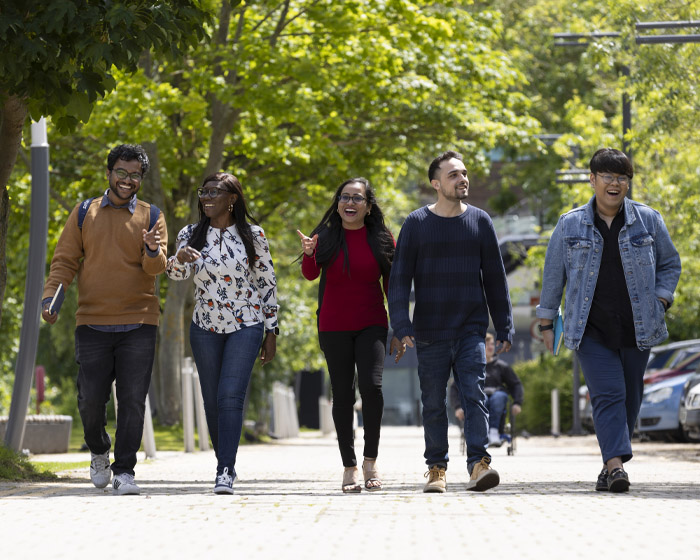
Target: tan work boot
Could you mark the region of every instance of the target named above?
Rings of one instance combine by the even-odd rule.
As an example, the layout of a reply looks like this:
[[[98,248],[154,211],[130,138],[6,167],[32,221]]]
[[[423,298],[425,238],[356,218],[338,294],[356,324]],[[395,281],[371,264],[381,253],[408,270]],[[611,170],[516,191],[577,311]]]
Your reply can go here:
[[[467,490],[474,491],[485,491],[498,485],[500,481],[499,473],[490,467],[490,457],[482,457],[481,461],[475,465],[472,471],[470,480],[467,485]]]
[[[423,491],[426,493],[442,493],[446,492],[446,468],[442,467],[439,465],[434,465],[423,475],[428,478]]]

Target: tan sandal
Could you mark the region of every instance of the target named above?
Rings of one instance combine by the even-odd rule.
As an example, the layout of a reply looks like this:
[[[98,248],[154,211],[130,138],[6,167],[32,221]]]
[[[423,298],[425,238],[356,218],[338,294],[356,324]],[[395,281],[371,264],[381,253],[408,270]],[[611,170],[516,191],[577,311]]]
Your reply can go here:
[[[382,482],[378,471],[376,468],[376,460],[365,459],[362,466],[365,483],[365,489],[370,492],[378,491],[382,490]]]
[[[359,473],[357,467],[354,467],[349,467],[345,468],[343,475],[343,479],[342,488],[343,493],[361,493],[361,486],[359,482]]]

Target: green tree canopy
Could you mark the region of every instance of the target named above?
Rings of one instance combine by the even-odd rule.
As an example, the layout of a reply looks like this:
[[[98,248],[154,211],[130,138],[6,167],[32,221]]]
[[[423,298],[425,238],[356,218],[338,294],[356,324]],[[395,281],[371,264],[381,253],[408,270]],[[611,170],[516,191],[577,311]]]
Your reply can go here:
[[[336,186],[348,176],[364,175],[374,183],[395,235],[403,218],[415,203],[416,185],[425,182],[427,163],[437,152],[451,147],[461,150],[474,171],[487,169],[486,152],[500,145],[527,145],[538,124],[528,116],[529,100],[515,90],[523,78],[499,45],[503,31],[500,15],[494,10],[466,10],[460,2],[391,1],[361,0],[340,3],[327,0],[257,1],[233,6],[228,2],[217,3],[218,17],[209,30],[212,41],[204,41],[186,57],[176,60],[142,56],[138,73],[113,73],[117,89],[96,103],[89,122],[71,138],[52,143],[52,155],[64,200],[74,202],[103,184],[105,149],[118,141],[142,142],[158,162],[141,193],[166,211],[172,241],[183,224],[196,219],[194,189],[208,172],[224,169],[239,175],[254,214],[260,219],[271,241],[278,274],[283,333],[275,361],[265,368],[265,375],[279,375],[320,364],[315,334],[315,285],[302,280],[295,259],[300,249],[295,229],[310,230],[322,215]],[[163,282],[164,330],[172,308],[178,325],[183,323],[182,295],[178,284]],[[182,336],[170,331],[160,339],[169,345],[161,355],[161,372],[176,370],[169,357],[182,355]],[[57,205],[58,215],[67,212]]]
[[[626,140],[630,143],[635,168],[632,197],[659,210],[664,218],[681,257],[683,270],[677,292],[677,301],[666,316],[672,339],[698,338],[697,317],[700,312],[700,287],[695,279],[700,271],[699,251],[700,229],[694,217],[698,207],[700,187],[700,155],[696,122],[700,104],[697,93],[700,85],[700,45],[693,43],[636,44],[638,22],[698,21],[700,2],[648,0],[601,3],[587,0],[573,4],[562,0],[531,0],[526,3],[496,0],[493,4],[507,14],[507,48],[517,65],[530,78],[524,90],[533,101],[532,112],[542,124],[544,132],[562,135],[546,153],[516,170],[535,206],[543,201],[549,224],[561,213],[588,200],[593,193],[587,184],[563,185],[555,183],[555,171],[569,166],[587,169],[589,160],[596,149],[605,146],[622,148],[622,97],[625,92],[631,100],[632,125]],[[592,39],[583,47],[555,48],[553,34],[559,32],[590,33],[595,31],[620,33],[619,37]],[[658,33],[697,34],[695,29],[646,31],[645,35]],[[629,76],[622,70],[629,67]]]
[[[54,129],[61,134],[68,134],[81,122],[87,122],[96,101],[115,88],[114,68],[134,72],[143,53],[152,50],[162,56],[177,57],[205,37],[203,23],[209,16],[204,2],[199,0],[182,0],[164,3],[155,3],[133,0],[100,3],[81,0],[54,0],[50,2],[7,0],[0,3],[0,189],[0,313],[2,309],[6,283],[6,239],[9,211],[8,181],[16,160],[27,115],[36,120],[43,116],[51,116]]]

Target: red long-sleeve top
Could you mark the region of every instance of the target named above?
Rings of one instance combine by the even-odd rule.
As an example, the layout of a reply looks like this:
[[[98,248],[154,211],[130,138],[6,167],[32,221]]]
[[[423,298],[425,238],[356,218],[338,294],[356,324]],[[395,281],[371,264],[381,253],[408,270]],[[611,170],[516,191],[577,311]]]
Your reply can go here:
[[[367,229],[364,227],[357,230],[344,230],[348,252],[349,266],[344,268],[345,255],[342,251],[327,269],[325,286],[319,319],[319,331],[344,331],[359,330],[376,325],[388,327],[387,315],[382,291],[381,274],[379,266],[367,241]],[[314,280],[319,276],[321,269],[315,262],[315,254],[310,257],[304,254],[302,261],[302,273],[307,280]],[[388,278],[383,278],[384,293],[388,288]]]

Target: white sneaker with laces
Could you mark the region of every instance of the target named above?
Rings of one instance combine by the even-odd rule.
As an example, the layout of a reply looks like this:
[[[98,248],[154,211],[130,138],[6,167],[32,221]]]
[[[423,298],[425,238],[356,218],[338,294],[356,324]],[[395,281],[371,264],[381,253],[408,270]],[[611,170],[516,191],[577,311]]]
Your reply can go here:
[[[122,473],[115,475],[112,482],[114,495],[140,495],[140,488],[136,485],[133,475],[126,473]]]
[[[234,494],[233,485],[234,478],[229,475],[228,468],[229,467],[225,467],[222,474],[218,475],[215,482],[214,493],[219,494]]]
[[[489,431],[489,447],[499,447],[503,444],[499,434],[498,429],[492,427]]]
[[[105,488],[109,483],[111,479],[111,474],[109,454],[109,450],[102,454],[91,453],[90,478],[95,487],[100,488]]]

